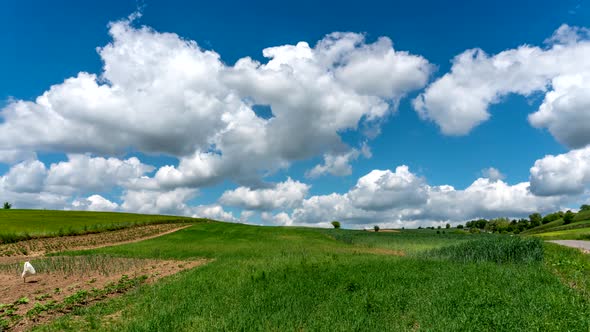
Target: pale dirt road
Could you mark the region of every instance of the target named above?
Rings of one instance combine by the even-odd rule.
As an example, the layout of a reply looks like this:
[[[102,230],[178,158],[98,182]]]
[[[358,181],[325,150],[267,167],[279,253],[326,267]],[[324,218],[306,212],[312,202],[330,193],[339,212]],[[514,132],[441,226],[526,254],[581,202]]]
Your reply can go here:
[[[551,241],[547,241],[554,243],[566,246],[585,250],[586,251],[590,251],[590,241],[578,240],[553,240]]]

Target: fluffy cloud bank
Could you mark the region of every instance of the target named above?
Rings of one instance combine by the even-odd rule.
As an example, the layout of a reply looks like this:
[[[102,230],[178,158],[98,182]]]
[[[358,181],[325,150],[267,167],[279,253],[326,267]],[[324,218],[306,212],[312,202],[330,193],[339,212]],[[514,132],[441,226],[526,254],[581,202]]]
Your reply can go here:
[[[489,119],[488,106],[500,102],[505,95],[516,94],[528,96],[536,92],[546,93],[544,101],[537,112],[530,115],[529,120],[533,126],[549,129],[557,140],[569,147],[578,148],[590,143],[589,118],[588,78],[590,74],[590,42],[588,30],[562,25],[547,42],[547,48],[525,45],[490,56],[480,49],[469,49],[454,58],[451,71],[429,85],[426,89],[414,102],[414,107],[422,118],[431,120],[440,126],[442,133],[450,135],[464,135],[481,123]]]
[[[153,167],[142,163],[135,157],[123,160],[114,158],[93,157],[89,155],[83,155],[71,154],[66,161],[51,164],[48,168],[44,163],[38,160],[26,160],[12,166],[4,175],[0,176],[0,196],[5,200],[12,202],[15,207],[26,208],[52,208],[57,209],[70,208],[101,211],[106,210],[115,210],[119,208],[118,204],[110,201],[99,195],[91,195],[86,198],[72,200],[73,196],[95,192],[105,192],[110,191],[116,186],[123,186],[142,177],[147,173],[153,170]]]
[[[316,178],[323,175],[328,174],[336,176],[346,176],[352,174],[352,167],[350,163],[355,160],[361,155],[366,158],[371,158],[372,154],[367,144],[363,144],[360,150],[358,149],[354,149],[342,154],[334,154],[330,153],[324,154],[324,163],[317,165],[305,173],[306,178]]]
[[[444,134],[463,135],[490,117],[488,108],[510,94],[530,95],[540,91],[545,96],[538,110],[528,117],[534,127],[546,128],[559,142],[578,150],[537,160],[531,169],[529,182],[508,185],[503,174],[493,167],[482,171],[483,176],[463,190],[446,185],[434,186],[404,165],[393,170],[374,170],[361,177],[348,192],[307,197],[311,186],[291,178],[269,185],[264,178],[300,160],[322,157],[323,161],[306,172],[306,178],[313,179],[326,175],[343,176],[352,174],[352,162],[372,156],[366,141],[378,135],[381,123],[395,111],[401,98],[426,86],[434,67],[423,57],[395,49],[387,36],[370,42],[360,33],[330,33],[313,45],[303,42],[263,49],[264,62],[245,56],[232,65],[222,62],[221,55],[171,33],[159,33],[148,27],[135,27],[131,19],[109,24],[110,43],[98,49],[104,70],[97,74],[82,72],[51,87],[33,101],[11,100],[0,112],[0,162],[12,165],[0,179],[0,196],[20,207],[66,208],[176,214],[243,222],[257,216],[264,222],[280,225],[326,225],[336,218],[355,228],[376,223],[398,227],[443,222],[458,222],[477,217],[524,216],[532,212],[550,212],[562,207],[571,198],[586,193],[590,180],[590,128],[590,44],[588,30],[565,25],[559,28],[543,47],[523,46],[490,56],[479,49],[467,50],[455,58],[450,72],[432,83],[413,102],[421,117],[436,122]],[[225,192],[215,204],[193,205],[202,188],[226,180],[237,182],[237,188]],[[115,157],[129,151],[174,156],[179,162],[156,169],[134,157],[123,159]],[[47,165],[36,159],[38,151],[66,152],[67,160]],[[360,138],[350,146],[343,142],[342,133],[353,131]],[[262,117],[255,111],[261,105],[272,113]]]
[[[531,191],[537,195],[543,196],[562,195],[570,195],[581,194],[587,189],[590,184],[590,147],[571,151],[567,153],[554,156],[550,155],[536,161],[534,165],[530,170],[530,174]]]
[[[427,185],[426,180],[411,172],[407,166],[398,166],[395,171],[387,170],[374,170],[359,179],[354,187],[344,194],[333,193],[329,195],[312,196],[302,202],[301,207],[294,209],[289,219],[281,218],[277,219],[290,224],[312,224],[327,225],[330,220],[339,220],[345,222],[348,227],[362,227],[367,225],[380,224],[395,227],[425,225],[431,225],[442,222],[462,222],[469,219],[481,217],[491,218],[500,216],[513,217],[525,216],[534,212],[548,212],[558,210],[565,199],[561,196],[547,197],[535,196],[529,189],[529,183],[525,182],[512,185],[507,184],[500,179],[479,178],[462,191],[448,185],[436,186]],[[276,222],[277,218],[267,217]]]
[[[86,198],[74,200],[72,203],[72,208],[76,210],[99,211],[114,211],[118,209],[118,204],[110,201],[107,199],[99,195],[92,195]]]
[[[434,186],[428,184],[426,179],[411,172],[407,166],[402,165],[393,170],[374,170],[359,178],[356,184],[347,192],[307,197],[310,185],[290,179],[264,188],[239,187],[225,192],[216,204],[194,206],[190,203],[198,194],[198,189],[181,187],[172,189],[157,188],[147,189],[133,188],[132,179],[139,181],[145,180],[144,173],[152,168],[133,159],[121,160],[114,158],[107,159],[85,155],[70,155],[69,160],[47,166],[40,161],[30,160],[15,165],[4,175],[0,177],[0,195],[20,207],[68,208],[99,211],[121,211],[181,215],[247,222],[259,210],[262,222],[280,225],[306,225],[329,226],[329,221],[336,219],[344,222],[349,227],[361,227],[377,223],[392,227],[428,225],[444,222],[462,222],[471,218],[504,216],[513,217],[525,216],[533,212],[549,213],[561,208],[574,197],[585,192],[590,182],[590,147],[555,156],[548,156],[537,161],[531,169],[531,181],[511,185],[503,181],[500,172],[494,168],[485,169],[486,177],[475,180],[470,186],[461,190],[448,185]],[[112,176],[111,185],[124,178],[123,191],[120,204],[98,194],[87,194],[100,187],[91,184],[72,192],[70,185],[86,173],[101,176]],[[231,206],[243,209],[239,218],[225,210],[223,206]],[[54,184],[56,179],[70,178],[72,182],[66,182],[61,186]],[[72,195],[86,194],[85,198],[72,199]],[[118,181],[116,174],[123,174]]]
[[[15,100],[1,110],[0,130],[4,139],[0,141],[0,160],[16,160],[23,151],[55,151],[73,153],[116,154],[132,149],[146,153],[162,153],[180,158],[179,165],[162,166],[151,181],[135,183],[145,189],[160,187],[169,189],[206,186],[228,178],[246,185],[261,184],[260,174],[287,167],[291,162],[320,155],[333,156],[349,150],[348,162],[358,153],[343,143],[339,134],[344,130],[357,130],[360,125],[378,130],[378,124],[392,112],[403,96],[426,85],[433,66],[423,57],[396,50],[388,37],[382,37],[369,44],[361,33],[331,33],[311,47],[307,42],[266,48],[261,52],[267,60],[265,64],[247,57],[238,60],[233,66],[224,64],[216,52],[202,49],[193,41],[186,40],[173,33],[159,33],[147,27],[135,28],[131,19],[111,23],[108,29],[113,41],[97,50],[105,66],[101,75],[83,72],[53,86],[34,101]],[[349,174],[349,165],[326,157],[327,165],[313,173]],[[272,112],[272,118],[259,117],[253,109],[254,105],[268,105]]]
[[[306,184],[288,178],[287,181],[275,184],[273,188],[253,189],[245,187],[239,187],[233,190],[224,192],[219,201],[225,205],[236,206],[251,210],[260,210],[287,209],[292,208],[300,204],[307,194],[310,186]]]

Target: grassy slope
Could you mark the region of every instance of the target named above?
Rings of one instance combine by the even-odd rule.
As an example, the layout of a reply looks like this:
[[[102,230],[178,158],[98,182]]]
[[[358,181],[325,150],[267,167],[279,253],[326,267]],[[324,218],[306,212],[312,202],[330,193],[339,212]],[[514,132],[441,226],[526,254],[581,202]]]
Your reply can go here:
[[[586,220],[590,220],[590,211],[579,211],[574,218],[574,222]]]
[[[590,234],[590,211],[581,211],[576,214],[571,224],[564,225],[563,219],[559,219],[523,232],[524,235],[538,235],[543,237],[565,239],[578,239],[581,234]],[[583,231],[578,230],[566,232],[556,232],[559,231],[578,229],[581,228],[588,228]]]
[[[327,330],[400,331],[416,329],[438,331],[465,330],[481,331],[548,330],[589,330],[590,306],[585,298],[565,285],[541,263],[525,265],[482,263],[467,264],[411,255],[403,257],[359,253],[367,248],[408,248],[413,251],[460,242],[466,238],[475,239],[482,235],[436,235],[431,232],[371,233],[362,232],[250,226],[220,223],[203,223],[164,237],[138,243],[86,252],[90,254],[98,252],[124,256],[187,259],[194,257],[210,257],[216,260],[203,267],[181,273],[154,285],[141,287],[134,293],[87,308],[82,308],[38,330],[125,330],[130,331],[303,330]]]
[[[558,227],[563,225],[563,219],[559,219],[555,220],[546,224],[541,225],[523,232],[521,234],[525,235],[529,235],[546,232],[547,231],[555,227]]]
[[[532,235],[541,237],[548,240],[553,239],[590,239],[590,211],[583,211],[578,213],[577,213],[572,223],[565,225],[564,226],[562,218],[526,231],[521,234],[525,235]]]
[[[0,233],[28,233],[35,236],[40,235],[57,234],[61,229],[63,232],[74,231],[83,231],[84,227],[101,229],[100,228],[108,225],[121,224],[152,223],[179,220],[187,220],[190,218],[185,218],[172,216],[150,215],[145,215],[125,213],[99,212],[71,211],[35,210],[14,210],[0,210]]]
[[[590,228],[586,227],[585,228],[569,229],[563,230],[551,231],[543,233],[535,234],[534,235],[542,238],[545,240],[562,240],[566,239],[573,240],[590,240]]]

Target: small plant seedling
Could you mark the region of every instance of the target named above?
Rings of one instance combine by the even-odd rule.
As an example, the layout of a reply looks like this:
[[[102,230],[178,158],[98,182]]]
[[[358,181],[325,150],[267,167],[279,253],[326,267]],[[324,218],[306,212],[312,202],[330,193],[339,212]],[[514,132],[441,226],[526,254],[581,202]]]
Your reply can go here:
[[[10,325],[9,321],[4,319],[0,319],[0,331],[3,331],[8,329]]]
[[[20,305],[29,303],[30,300],[26,297],[23,297],[19,298],[16,302],[15,300],[15,304],[16,304]]]
[[[41,301],[51,297],[51,295],[47,293],[43,294],[42,294],[34,298],[36,299],[34,300]]]

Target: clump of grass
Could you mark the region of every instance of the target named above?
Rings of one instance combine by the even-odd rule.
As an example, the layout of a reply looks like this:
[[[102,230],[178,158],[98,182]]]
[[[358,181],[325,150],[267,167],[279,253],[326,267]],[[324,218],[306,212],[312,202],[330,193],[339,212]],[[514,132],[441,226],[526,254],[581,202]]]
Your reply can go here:
[[[477,262],[516,263],[533,263],[543,261],[544,249],[542,240],[535,238],[527,238],[512,236],[490,236],[490,237],[469,241],[449,246],[431,250],[425,254],[429,257],[452,260],[466,263]]]
[[[133,268],[137,268],[141,267],[145,264],[144,260],[139,259],[121,258],[115,258],[109,255],[88,255],[84,256],[54,256],[30,261],[35,267],[38,274],[49,273],[59,273],[67,276],[76,275],[89,276],[98,272],[100,275],[107,276]],[[11,263],[9,264],[0,264],[0,272],[12,272],[19,276],[22,271],[22,263]],[[94,279],[89,282],[92,283],[97,280]]]

